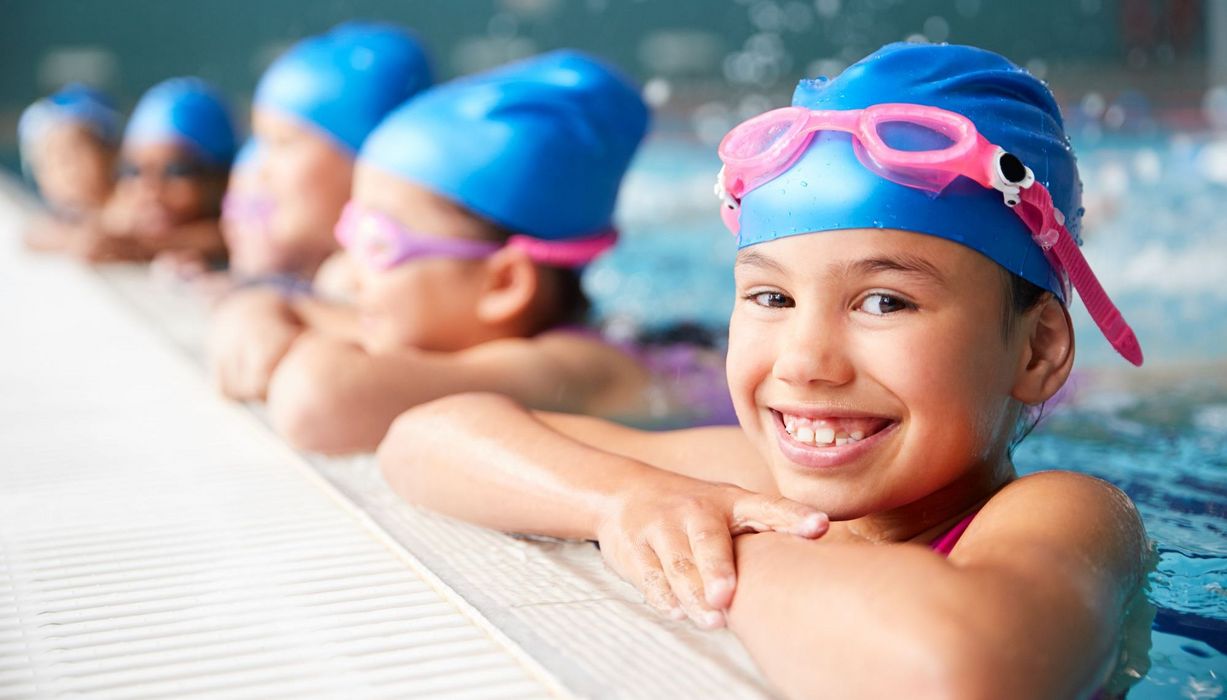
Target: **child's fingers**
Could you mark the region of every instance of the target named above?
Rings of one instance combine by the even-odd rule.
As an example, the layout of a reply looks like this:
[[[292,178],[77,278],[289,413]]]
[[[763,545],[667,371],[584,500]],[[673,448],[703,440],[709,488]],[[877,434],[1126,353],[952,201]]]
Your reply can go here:
[[[633,566],[635,570],[634,580],[638,582],[638,587],[643,595],[646,603],[660,612],[676,620],[684,618],[685,614],[672,591],[656,554],[650,546],[640,544],[633,557]]]
[[[732,537],[726,524],[715,521],[693,525],[689,530],[690,545],[699,574],[702,580],[705,600],[709,606],[718,610],[726,609],[730,605],[736,583]]]
[[[771,530],[792,534],[807,538],[816,538],[825,533],[829,525],[829,520],[826,514],[814,508],[780,496],[770,496],[759,494],[752,494],[736,499],[733,504],[731,530],[735,533],[754,531],[761,532]]]
[[[670,529],[658,534],[652,543],[671,590],[688,617],[703,628],[714,628],[722,626],[724,622],[723,615],[709,606],[706,601],[703,579],[695,562],[689,539],[683,531],[676,529]]]

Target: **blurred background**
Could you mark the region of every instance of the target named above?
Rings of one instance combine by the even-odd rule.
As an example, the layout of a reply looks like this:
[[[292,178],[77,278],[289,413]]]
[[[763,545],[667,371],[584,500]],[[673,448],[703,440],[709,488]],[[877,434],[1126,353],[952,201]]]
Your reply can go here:
[[[438,77],[446,79],[548,49],[571,46],[604,56],[638,79],[657,114],[653,137],[628,182],[621,219],[630,239],[647,230],[670,280],[695,271],[681,286],[695,293],[673,296],[663,310],[656,267],[628,275],[616,257],[617,275],[596,269],[589,282],[602,310],[651,325],[692,317],[719,326],[728,310],[728,280],[695,268],[695,241],[669,246],[685,231],[718,231],[709,190],[716,163],[712,147],[737,120],[786,103],[798,78],[833,74],[885,43],[899,40],[970,43],[1000,52],[1048,82],[1061,102],[1081,163],[1086,190],[1088,254],[1141,327],[1151,366],[1227,357],[1227,324],[1211,312],[1226,307],[1227,287],[1217,281],[1227,270],[1227,238],[1218,230],[1214,191],[1227,183],[1227,147],[1214,140],[1216,130],[1227,127],[1227,4],[1221,0],[1035,0],[1024,4],[977,0],[428,0],[216,1],[148,0],[0,0],[0,164],[17,171],[16,122],[31,101],[74,79],[109,91],[128,109],[145,88],[168,76],[196,74],[226,91],[240,120],[246,120],[251,90],[267,64],[293,41],[355,16],[391,20],[416,28],[434,56]],[[1106,346],[1090,335],[1081,352],[1086,363],[1115,363]],[[698,253],[727,261],[729,249],[719,238]],[[622,261],[646,259],[638,246],[623,248]]]
[[[675,100],[692,107],[715,96],[736,105],[786,94],[799,77],[833,73],[885,43],[904,39],[975,44],[1002,53],[1048,81],[1067,104],[1081,103],[1091,90],[1098,94],[1082,110],[1109,130],[1140,126],[1137,111],[1157,102],[1182,127],[1202,126],[1202,99],[1216,72],[1216,0],[1036,0],[1022,4],[981,0],[678,0],[462,0],[458,1],[326,0],[318,2],[218,0],[206,3],[150,0],[3,0],[0,109],[8,120],[26,103],[72,79],[105,88],[130,105],[144,88],[170,74],[198,74],[227,90],[240,103],[271,59],[292,41],[358,15],[393,20],[415,27],[433,51],[441,77],[451,77],[551,48],[573,46],[603,55],[653,87],[652,94],[661,103]],[[1,141],[11,153],[12,140]]]
[[[117,0],[0,0],[0,165],[18,173],[15,128],[22,108],[70,80],[109,90],[125,109],[150,85],[172,75],[197,74],[224,89],[244,124],[252,88],[268,63],[293,41],[353,17],[392,20],[416,29],[434,56],[438,78],[446,79],[548,49],[571,46],[603,56],[639,80],[655,113],[654,129],[625,183],[620,210],[625,244],[590,269],[585,283],[607,323],[643,329],[695,320],[721,333],[732,300],[732,240],[720,227],[711,188],[718,165],[713,148],[728,128],[746,117],[787,103],[798,78],[833,74],[885,43],[900,40],[975,44],[1001,53],[1048,82],[1060,102],[1078,155],[1085,189],[1086,255],[1135,328],[1147,353],[1147,368],[1135,372],[1112,353],[1075,301],[1080,340],[1078,369],[1070,391],[1016,454],[1020,469],[1075,468],[1106,478],[1127,491],[1142,511],[1159,556],[1149,595],[1157,610],[1146,677],[1129,697],[1221,698],[1227,673],[1227,216],[1217,208],[1227,200],[1227,0],[741,0]]]

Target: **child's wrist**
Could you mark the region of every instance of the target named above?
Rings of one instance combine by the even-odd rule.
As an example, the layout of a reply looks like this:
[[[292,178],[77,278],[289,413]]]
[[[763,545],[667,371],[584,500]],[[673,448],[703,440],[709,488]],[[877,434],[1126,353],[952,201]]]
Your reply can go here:
[[[595,465],[593,473],[603,475],[603,480],[591,489],[591,498],[587,509],[589,518],[588,525],[590,539],[597,540],[610,524],[617,521],[626,504],[632,497],[633,492],[641,485],[637,483],[642,474],[638,462],[619,456],[610,454]]]
[[[599,490],[595,501],[596,505],[592,510],[594,518],[591,531],[594,537],[612,523],[618,521],[629,505],[642,499],[647,495],[659,492],[670,487],[669,482],[687,478],[632,459],[616,455],[609,455],[612,462],[596,466],[600,473],[610,475],[607,485]]]

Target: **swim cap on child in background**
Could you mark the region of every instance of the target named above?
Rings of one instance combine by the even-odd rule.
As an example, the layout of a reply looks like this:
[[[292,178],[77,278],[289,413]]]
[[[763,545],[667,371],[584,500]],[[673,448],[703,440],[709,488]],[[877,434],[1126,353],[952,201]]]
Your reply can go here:
[[[622,178],[646,131],[650,114],[636,87],[616,70],[591,57],[575,51],[555,51],[437,86],[394,111],[371,135],[360,153],[360,161],[422,186],[515,233],[550,242],[603,238],[613,244],[613,211]]]
[[[169,79],[150,88],[141,98],[132,114],[124,134],[124,144],[133,146],[154,143],[177,143],[187,147],[204,162],[223,170],[230,166],[236,147],[236,132],[228,109],[219,93],[208,84],[198,78],[182,77]]]
[[[412,35],[395,25],[356,21],[342,24],[323,34],[303,39],[276,60],[263,75],[255,91],[253,108],[273,111],[293,118],[322,131],[351,154],[355,154],[367,136],[388,112],[432,83],[431,68],[423,48]]]
[[[1017,158],[1013,163],[1040,187],[1022,184],[1024,205],[1017,206],[1017,186],[1013,205],[1003,203],[1003,192],[963,176],[942,187],[907,185],[906,167],[886,177],[854,136],[836,128],[816,131],[805,149],[782,173],[744,192],[739,202],[726,201],[725,218],[739,235],[739,248],[788,236],[811,232],[863,228],[896,229],[938,236],[970,247],[1017,275],[1068,303],[1066,273],[1073,279],[1091,314],[1115,348],[1134,364],[1141,364],[1141,352],[1132,334],[1077,252],[1081,215],[1081,187],[1076,164],[1055,99],[1043,83],[1000,55],[969,46],[898,43],[885,46],[848,68],[835,79],[802,80],[794,93],[793,106],[811,110],[845,112],[889,105],[934,107],[966,118],[983,139]],[[1020,215],[1033,216],[1038,211],[1029,200],[1045,187],[1051,196],[1056,226],[1062,223],[1072,238],[1066,251],[1082,261],[1079,269],[1054,267],[1049,256],[1057,231],[1047,230],[1043,249]],[[900,119],[878,124],[876,132],[886,147],[901,152],[938,151],[953,143],[933,129]],[[718,193],[727,185],[723,171]],[[765,152],[778,147],[764,143]]]
[[[62,124],[75,124],[85,128],[105,146],[114,147],[119,144],[121,116],[110,97],[98,90],[84,85],[74,83],[65,86],[51,95],[35,102],[22,112],[18,125],[18,138],[24,166],[28,168],[35,144],[51,129]]]

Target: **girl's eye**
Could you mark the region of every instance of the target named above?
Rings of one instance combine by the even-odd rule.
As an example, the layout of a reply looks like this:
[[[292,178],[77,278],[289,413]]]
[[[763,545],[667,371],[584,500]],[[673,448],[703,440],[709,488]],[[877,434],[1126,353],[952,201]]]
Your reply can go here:
[[[773,291],[771,292],[760,292],[749,295],[749,298],[755,303],[761,306],[772,308],[786,308],[794,306],[793,300],[783,293]]]
[[[880,316],[912,308],[914,306],[899,297],[881,293],[874,293],[866,296],[858,309],[870,314]]]

